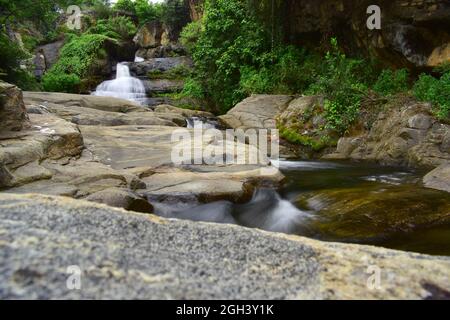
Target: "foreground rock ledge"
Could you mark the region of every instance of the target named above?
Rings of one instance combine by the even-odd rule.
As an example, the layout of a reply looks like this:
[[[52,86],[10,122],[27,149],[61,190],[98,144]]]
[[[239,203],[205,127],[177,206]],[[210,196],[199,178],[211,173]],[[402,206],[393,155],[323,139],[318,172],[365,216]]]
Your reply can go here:
[[[84,201],[52,196],[0,194],[0,299],[22,298],[57,299],[99,298],[128,299],[302,299],[441,298],[450,298],[450,259],[408,253],[366,246],[326,243],[299,237],[275,234],[233,226],[163,219],[150,215],[137,214]],[[82,289],[71,291],[66,288],[67,266],[78,265],[82,270]],[[369,266],[378,266],[381,271],[381,290],[368,290],[367,283]]]

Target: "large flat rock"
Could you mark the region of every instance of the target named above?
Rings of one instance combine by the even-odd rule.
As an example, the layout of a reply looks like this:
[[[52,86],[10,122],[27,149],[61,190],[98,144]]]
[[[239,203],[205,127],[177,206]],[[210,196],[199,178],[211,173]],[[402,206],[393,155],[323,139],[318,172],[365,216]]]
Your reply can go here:
[[[29,195],[0,194],[0,299],[7,299],[264,299],[425,299],[450,298],[450,259],[402,252],[366,246],[320,242],[299,237],[264,232],[235,226],[162,219],[151,215],[142,215],[91,203],[64,198]],[[69,290],[66,283],[71,274],[67,273],[69,266],[79,266],[81,273],[81,290]],[[380,283],[375,287],[371,286],[374,270],[380,274]]]
[[[66,157],[74,157],[80,155],[83,148],[83,139],[76,125],[70,123],[62,119],[51,114],[39,115],[32,114],[30,117],[30,124],[28,128],[19,132],[3,132],[0,136],[0,171],[4,173],[0,175],[0,188],[13,187],[37,180],[50,178],[53,175],[48,170],[41,166],[41,162],[47,159],[57,160]]]
[[[450,192],[450,162],[447,162],[438,167],[427,174],[423,179],[424,185],[429,188]]]
[[[244,100],[238,104],[225,115],[219,117],[224,123],[227,126],[234,129],[276,129],[276,117],[286,109],[289,103],[293,100],[293,96],[279,95],[252,95],[252,96]]]
[[[86,147],[98,161],[116,170],[124,170],[141,178],[146,184],[145,195],[152,201],[165,201],[168,196],[172,199],[176,196],[177,200],[193,199],[196,204],[198,200],[202,203],[225,199],[240,202],[250,199],[255,186],[265,183],[271,183],[277,186],[283,179],[282,174],[276,169],[264,171],[270,168],[268,159],[252,146],[247,146],[239,142],[229,141],[225,143],[235,148],[237,156],[237,150],[248,153],[251,149],[259,153],[261,162],[257,164],[249,164],[237,165],[233,164],[213,165],[208,165],[203,162],[203,157],[197,158],[196,150],[205,150],[216,144],[221,145],[212,135],[206,134],[203,139],[202,144],[198,147],[191,145],[189,158],[192,165],[175,163],[172,154],[174,147],[180,143],[172,139],[172,135],[178,128],[161,126],[117,126],[113,127],[79,126],[84,138]],[[223,159],[230,147],[220,151]],[[193,137],[194,129],[184,129]],[[197,159],[200,163],[194,164]],[[200,156],[204,155],[200,151]]]
[[[45,105],[49,103],[57,105],[62,105],[68,107],[80,107],[89,108],[106,111],[127,113],[134,111],[147,111],[143,107],[136,103],[127,100],[110,97],[102,97],[96,96],[61,93],[37,92],[23,92],[23,98],[26,105],[34,104],[35,105]]]

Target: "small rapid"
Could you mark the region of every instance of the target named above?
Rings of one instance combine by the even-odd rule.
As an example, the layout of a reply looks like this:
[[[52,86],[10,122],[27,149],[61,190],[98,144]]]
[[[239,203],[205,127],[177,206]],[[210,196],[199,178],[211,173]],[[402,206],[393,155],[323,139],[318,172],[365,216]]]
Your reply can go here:
[[[165,203],[152,202],[155,208],[155,213],[164,217],[219,223],[237,224],[246,227],[297,235],[328,241],[367,244],[402,250],[441,255],[450,255],[450,224],[447,219],[450,206],[450,194],[426,188],[421,184],[423,173],[409,168],[389,167],[359,163],[315,161],[295,161],[281,160],[272,162],[286,177],[286,183],[279,189],[262,188],[256,189],[251,200],[246,203],[234,203],[227,201],[220,201],[202,204],[194,197],[193,201],[180,202],[175,199]]]
[[[187,119],[187,128],[194,129],[200,129],[200,128],[205,130],[212,129],[218,129],[220,126],[217,120],[209,119],[198,117],[192,117]]]

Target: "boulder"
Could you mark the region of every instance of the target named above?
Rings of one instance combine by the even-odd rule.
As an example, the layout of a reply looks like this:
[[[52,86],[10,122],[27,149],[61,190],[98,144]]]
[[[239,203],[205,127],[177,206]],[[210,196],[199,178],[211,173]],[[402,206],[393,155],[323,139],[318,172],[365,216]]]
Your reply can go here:
[[[186,122],[185,117],[177,113],[156,113],[149,109],[145,109],[126,113],[106,111],[83,107],[76,107],[61,105],[62,104],[45,103],[45,105],[40,105],[30,104],[26,106],[29,113],[45,114],[50,113],[54,114],[66,120],[75,124],[82,125],[109,126],[134,125],[152,125],[175,126],[185,126]]]
[[[321,242],[300,237],[271,233],[234,226],[175,220],[167,220],[150,215],[132,213],[98,204],[66,198],[31,195],[0,194],[0,262],[2,269],[0,276],[0,299],[258,299],[440,299],[450,297],[450,282],[449,277],[450,261],[448,257],[436,257],[365,246]],[[66,285],[70,273],[67,267],[77,265],[81,270],[81,290],[70,290]],[[368,287],[374,265],[381,271],[379,287]]]
[[[429,56],[427,62],[427,66],[432,67],[436,67],[450,62],[450,43],[448,43],[441,46],[435,48]]]
[[[391,101],[385,112],[379,113],[378,117],[368,132],[364,132],[360,135],[341,138],[338,144],[338,148],[335,153],[326,155],[323,159],[345,159],[374,161],[386,165],[400,165],[414,167],[434,168],[450,160],[450,126],[441,122],[433,116],[430,104],[424,103],[418,103],[414,101],[399,102]]]
[[[158,21],[152,21],[147,23],[141,27],[133,40],[135,44],[141,48],[152,48],[160,46],[162,44],[163,34],[166,32],[162,23]]]
[[[154,58],[141,62],[135,62],[130,64],[130,70],[135,76],[142,77],[146,77],[149,72],[156,71],[163,73],[167,72],[173,69],[181,66],[185,66],[187,68],[191,68],[193,65],[191,58],[184,56],[178,57]]]
[[[150,49],[142,48],[136,52],[136,56],[142,58],[146,60],[150,60],[156,58],[167,58],[179,56],[186,56],[187,52],[185,48],[179,45],[175,44],[171,44],[167,45],[162,45],[155,48],[148,48]]]
[[[423,179],[424,185],[429,188],[450,192],[450,163],[445,163],[443,164],[427,174]]]
[[[154,107],[154,112],[160,114],[173,114],[171,113],[179,114],[187,118],[196,117],[209,118],[213,118],[214,116],[213,114],[209,112],[196,110],[179,108],[168,104],[161,104]]]
[[[250,198],[255,187],[260,183],[278,184],[283,178],[278,169],[272,168],[266,156],[254,147],[247,148],[242,142],[228,141],[227,148],[215,156],[223,158],[232,147],[244,152],[254,151],[259,157],[259,163],[246,165],[203,165],[209,158],[201,159],[200,165],[189,166],[197,155],[193,146],[186,142],[191,149],[191,162],[184,164],[174,163],[172,152],[180,142],[172,138],[179,126],[186,126],[188,117],[211,117],[210,113],[182,109],[167,105],[157,106],[154,111],[121,99],[54,93],[38,93],[26,92],[25,98],[33,129],[3,136],[3,146],[0,150],[0,187],[15,193],[35,192],[45,194],[83,198],[129,209],[150,212],[150,204],[142,197],[164,198],[170,195],[176,195],[180,198],[192,198],[194,203],[221,200],[244,201]],[[201,143],[202,147],[211,149],[222,144],[222,140],[213,133],[207,133]],[[195,133],[190,128],[187,133]]]
[[[158,79],[153,79],[155,80],[145,80],[143,81],[147,94],[157,94],[170,93],[179,92],[183,90],[184,86],[184,81],[182,80],[159,79]]]
[[[219,117],[220,120],[228,127],[235,129],[276,129],[276,123],[275,118],[288,107],[289,103],[293,100],[293,97],[285,95],[252,95],[252,96],[244,100],[238,104],[225,115]]]
[[[86,95],[59,93],[37,92],[24,92],[23,97],[25,104],[30,105],[45,105],[50,103],[56,105],[60,105],[71,108],[82,107],[105,111],[126,113],[134,111],[146,111],[148,110],[136,103],[126,100],[117,98]]]
[[[293,127],[305,122],[309,121],[313,116],[323,110],[323,97],[319,96],[306,96],[297,98],[291,101],[286,109],[276,117],[280,124],[286,127]]]
[[[112,207],[122,208],[131,211],[146,213],[153,213],[153,208],[147,200],[142,198],[138,196],[134,193],[129,190],[125,189],[115,188],[110,188],[92,194],[85,198],[88,201],[105,204]]]
[[[35,75],[40,77],[55,64],[59,57],[60,50],[64,44],[64,40],[60,40],[55,42],[54,42],[43,45],[36,48],[34,61],[35,67]]]
[[[0,131],[20,131],[26,126],[28,122],[28,118],[25,106],[23,102],[22,93],[20,89],[13,85],[0,81]]]
[[[34,181],[51,177],[51,175],[45,168],[41,167],[41,161],[47,159],[51,159],[55,160],[67,157],[74,157],[80,155],[83,148],[83,139],[79,131],[76,126],[51,114],[41,115],[32,114],[30,117],[30,128],[22,131],[17,135],[10,134],[1,136],[3,143],[0,149],[0,167],[3,167],[4,177],[8,178],[7,181],[0,181],[0,185],[6,187],[11,187],[20,185]]]

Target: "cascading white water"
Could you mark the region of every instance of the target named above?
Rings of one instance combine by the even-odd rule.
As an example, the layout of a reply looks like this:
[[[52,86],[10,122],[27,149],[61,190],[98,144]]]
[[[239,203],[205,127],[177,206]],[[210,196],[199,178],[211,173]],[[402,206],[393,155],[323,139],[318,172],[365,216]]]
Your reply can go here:
[[[117,64],[116,79],[103,82],[97,88],[93,95],[98,96],[103,96],[120,98],[141,103],[146,100],[146,91],[143,82],[137,78],[132,77],[128,66],[125,62]]]
[[[200,128],[205,130],[212,129],[217,129],[219,126],[218,122],[214,120],[197,117],[192,117],[187,119],[187,128],[196,129],[200,129]]]

